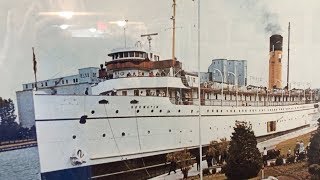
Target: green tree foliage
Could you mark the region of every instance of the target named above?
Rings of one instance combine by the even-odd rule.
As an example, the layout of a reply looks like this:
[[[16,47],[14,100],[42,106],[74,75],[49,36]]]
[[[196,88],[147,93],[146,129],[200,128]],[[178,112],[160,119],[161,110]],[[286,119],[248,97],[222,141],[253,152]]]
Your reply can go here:
[[[31,127],[30,129],[21,127],[16,121],[15,109],[13,101],[10,99],[7,100],[0,97],[0,141],[8,141],[13,140],[30,139],[28,138],[35,139],[36,137],[35,130],[35,126]]]
[[[0,118],[1,122],[0,127],[0,140],[13,140],[17,138],[17,132],[18,132],[20,127],[16,121],[15,108],[12,100],[10,99],[7,100],[5,99],[0,98]]]
[[[310,145],[309,149],[307,153],[308,159],[309,164],[320,164],[320,119],[318,119],[318,127],[316,131],[312,136]]]
[[[225,172],[226,176],[230,179],[248,179],[257,176],[259,172],[262,167],[262,160],[261,155],[257,147],[257,141],[253,131],[250,126],[249,126],[244,122],[237,122],[231,137],[230,146],[228,150],[228,155],[226,167]]]

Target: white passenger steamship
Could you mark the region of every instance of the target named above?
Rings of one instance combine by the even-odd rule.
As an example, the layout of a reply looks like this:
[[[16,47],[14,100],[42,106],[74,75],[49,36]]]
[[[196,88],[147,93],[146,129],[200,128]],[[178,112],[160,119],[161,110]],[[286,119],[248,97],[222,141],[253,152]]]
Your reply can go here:
[[[43,179],[85,179],[107,174],[98,169],[100,165],[168,153],[183,148],[195,148],[199,145],[198,136],[198,117],[199,113],[197,85],[198,77],[194,74],[185,72],[181,67],[181,62],[174,60],[160,60],[157,55],[136,48],[114,51],[108,55],[113,59],[106,63],[106,67],[100,67],[99,76],[104,80],[91,88],[92,94],[86,95],[50,95],[35,91],[34,100],[37,132],[41,169]],[[305,92],[305,96],[296,91],[268,91],[261,88],[251,89],[231,88],[223,87],[225,93],[221,93],[222,87],[208,82],[201,84],[201,100],[202,142],[205,146],[211,141],[230,136],[236,121],[245,121],[251,125],[257,137],[265,136],[309,126],[314,116],[318,111],[318,104],[313,103],[313,97],[310,91]],[[102,166],[107,171],[110,166]]]
[[[204,146],[208,145],[210,141],[225,138],[229,139],[236,121],[244,121],[251,125],[256,137],[264,137],[295,130],[310,126],[319,110],[318,103],[314,102],[315,94],[310,90],[294,90],[270,89],[255,87],[244,87],[228,86],[222,83],[210,82],[201,83],[200,99],[198,95],[198,84],[199,78],[197,74],[185,72],[182,68],[182,63],[174,59],[160,60],[160,56],[154,53],[146,51],[139,47],[114,50],[109,56],[113,59],[100,66],[99,74],[100,82],[93,86],[84,95],[48,94],[36,90],[33,95],[41,172],[42,179],[139,179],[157,175],[158,165],[165,162],[165,154],[185,148],[193,150],[199,147],[199,114],[201,114],[201,141]],[[94,76],[90,73],[85,76]],[[274,46],[271,51],[276,50]],[[201,107],[199,113],[199,102]]]

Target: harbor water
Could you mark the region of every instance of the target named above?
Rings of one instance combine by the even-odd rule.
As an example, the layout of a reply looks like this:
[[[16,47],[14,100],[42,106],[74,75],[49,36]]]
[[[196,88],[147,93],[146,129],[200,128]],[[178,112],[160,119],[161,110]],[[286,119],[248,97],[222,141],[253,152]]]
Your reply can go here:
[[[20,149],[11,151],[1,152],[0,155],[0,180],[40,180],[40,171],[39,160],[38,151],[37,147],[32,147],[30,148]]]

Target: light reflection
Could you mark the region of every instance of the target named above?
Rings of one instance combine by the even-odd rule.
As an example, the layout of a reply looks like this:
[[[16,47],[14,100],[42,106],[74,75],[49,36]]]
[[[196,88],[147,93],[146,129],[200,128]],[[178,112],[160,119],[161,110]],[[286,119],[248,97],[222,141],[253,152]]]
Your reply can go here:
[[[67,11],[62,11],[64,12],[59,12],[58,14],[59,16],[64,18],[67,19],[71,19],[73,17],[74,13],[75,12]]]
[[[59,26],[60,28],[60,29],[64,30],[68,28],[69,26],[70,28],[70,25],[64,24],[63,24]]]
[[[89,31],[93,33],[94,33],[98,30],[95,28],[90,28]]]

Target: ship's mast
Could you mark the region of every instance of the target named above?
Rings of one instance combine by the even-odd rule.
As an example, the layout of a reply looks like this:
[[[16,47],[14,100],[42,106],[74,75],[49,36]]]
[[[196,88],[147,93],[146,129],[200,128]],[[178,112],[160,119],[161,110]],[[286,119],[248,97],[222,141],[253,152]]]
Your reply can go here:
[[[173,25],[172,30],[172,54],[173,66],[174,68],[175,56],[175,32],[176,24],[175,26],[176,11],[176,0],[173,0],[173,16],[171,17],[172,21],[172,27]]]

